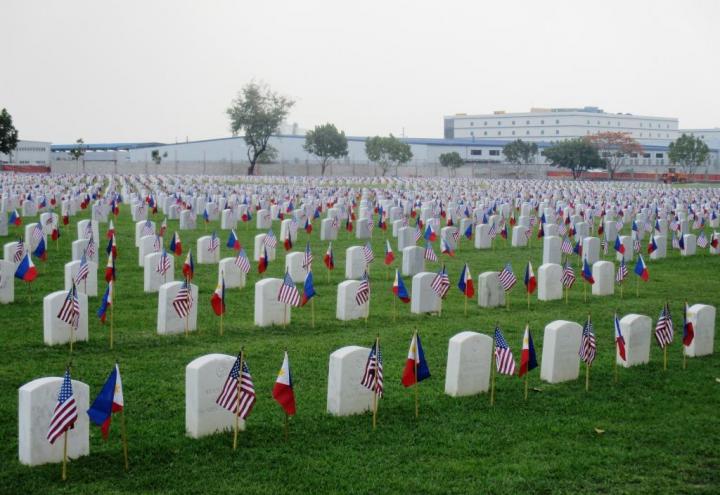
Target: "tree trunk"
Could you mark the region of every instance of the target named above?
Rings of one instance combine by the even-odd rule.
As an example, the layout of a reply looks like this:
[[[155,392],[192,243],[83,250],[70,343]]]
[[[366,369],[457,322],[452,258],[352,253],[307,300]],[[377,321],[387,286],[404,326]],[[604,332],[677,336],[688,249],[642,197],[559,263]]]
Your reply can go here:
[[[325,174],[327,163],[327,159],[323,159],[323,160],[321,163],[321,176],[324,176]]]
[[[252,160],[254,161],[250,161],[247,172],[247,175],[251,176],[255,175],[255,172],[256,160]]]

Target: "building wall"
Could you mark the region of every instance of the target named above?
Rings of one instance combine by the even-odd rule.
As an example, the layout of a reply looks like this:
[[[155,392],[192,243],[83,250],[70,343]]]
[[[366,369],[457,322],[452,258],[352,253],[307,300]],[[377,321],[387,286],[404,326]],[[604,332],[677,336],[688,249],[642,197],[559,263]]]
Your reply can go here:
[[[51,161],[50,156],[51,143],[47,142],[37,141],[19,140],[16,148],[12,155],[12,164],[17,165],[34,165],[49,166]],[[10,164],[10,156],[0,153],[0,163],[6,164]]]

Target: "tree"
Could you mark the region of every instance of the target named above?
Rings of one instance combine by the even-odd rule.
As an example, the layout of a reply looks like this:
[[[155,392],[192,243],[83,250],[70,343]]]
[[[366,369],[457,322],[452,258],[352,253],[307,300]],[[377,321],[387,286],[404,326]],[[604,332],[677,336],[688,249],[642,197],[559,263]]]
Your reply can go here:
[[[376,163],[382,171],[382,176],[385,176],[388,171],[394,166],[396,167],[396,174],[399,165],[409,162],[413,156],[410,146],[391,135],[388,137],[375,136],[366,140],[365,150],[369,160]]]
[[[326,167],[331,159],[338,159],[348,155],[348,146],[346,137],[344,131],[340,131],[332,124],[328,123],[324,125],[315,126],[314,130],[307,131],[305,143],[303,147],[305,151],[317,156],[321,159],[321,175],[324,175]]]
[[[706,143],[699,138],[684,133],[678,138],[669,144],[669,151],[668,156],[671,162],[680,166],[683,171],[690,174],[707,160],[709,156],[709,148]]]
[[[450,173],[453,177],[456,175],[456,169],[460,167],[464,164],[464,161],[458,152],[447,152],[449,153],[444,153],[439,156],[440,165],[449,169]]]
[[[160,150],[152,150],[151,154],[151,158],[155,163],[159,165],[161,163],[162,159],[162,157],[159,151]]]
[[[574,179],[579,178],[584,171],[593,168],[601,168],[605,166],[604,161],[599,155],[597,148],[582,138],[577,138],[559,142],[548,148],[544,152],[546,159],[554,166],[571,170]]]
[[[538,147],[536,143],[525,142],[520,139],[518,139],[507,144],[503,148],[503,153],[508,161],[516,166],[516,177],[520,175],[521,168],[528,165],[533,162],[538,151]]]
[[[639,154],[643,153],[643,148],[641,144],[632,137],[630,133],[624,132],[610,132],[601,132],[585,137],[585,140],[596,147],[604,160],[609,174],[609,178],[612,180],[617,170],[624,164],[627,157],[633,154]]]
[[[0,152],[9,156],[12,162],[12,152],[16,149],[18,141],[18,130],[13,126],[12,117],[4,107],[0,113]]]
[[[75,160],[79,160],[85,153],[84,141],[82,138],[78,138],[76,142],[76,146],[72,149],[70,150],[70,154]]]
[[[294,103],[291,99],[273,92],[267,85],[251,82],[244,86],[233,101],[231,106],[226,110],[231,122],[231,132],[236,136],[240,131],[244,131],[244,139],[248,147],[247,154],[249,162],[248,175],[254,175],[257,162],[261,155],[267,151],[269,139],[273,133],[276,133]]]

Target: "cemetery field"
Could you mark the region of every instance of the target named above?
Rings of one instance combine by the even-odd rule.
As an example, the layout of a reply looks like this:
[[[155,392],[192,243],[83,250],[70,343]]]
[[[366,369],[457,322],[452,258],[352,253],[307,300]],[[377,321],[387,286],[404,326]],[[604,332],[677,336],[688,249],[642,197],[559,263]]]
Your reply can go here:
[[[682,370],[682,303],[720,305],[720,258],[698,248],[698,255],[684,258],[668,246],[668,259],[647,262],[651,281],[641,284],[638,297],[631,262],[622,300],[616,287],[615,296],[583,298],[583,284],[575,255],[571,257],[578,279],[566,301],[539,302],[533,294],[529,311],[522,281],[528,258],[537,272],[542,260],[542,241],[534,237],[530,248],[512,248],[498,236],[493,250],[477,250],[463,237],[454,259],[436,252],[447,265],[451,287],[440,316],[412,316],[409,306],[398,301],[395,321],[391,274],[383,264],[385,234],[390,239],[396,256],[392,269],[400,266],[401,255],[389,228],[386,234],[375,227],[372,243],[376,258],[371,268],[371,309],[368,321],[336,321],[336,285],[344,279],[345,248],[363,243],[342,230],[333,245],[336,267],[329,280],[322,259],[328,244],[321,241],[319,220],[311,236],[315,285],[315,327],[311,327],[311,307],[293,308],[290,325],[258,329],[253,326],[254,282],[259,279],[254,261],[245,289],[227,289],[223,336],[209,302],[219,274],[217,265],[196,265],[194,284],[199,285],[198,330],[189,336],[157,336],[157,293],[144,294],[129,206],[123,205],[115,224],[119,251],[114,301],[115,349],[109,350],[108,329],[95,315],[101,298],[89,298],[89,342],[78,343],[71,357],[68,346],[44,346],[42,296],[63,288],[63,264],[70,260],[70,242],[77,238],[76,222],[90,215],[86,209],[63,228],[59,246],[49,241],[47,263],[37,261],[39,276],[30,288],[16,280],[14,304],[0,306],[0,337],[4,353],[0,365],[0,493],[251,493],[718,493],[720,485],[720,362],[716,355],[690,360]],[[18,387],[41,376],[60,376],[71,359],[73,379],[88,383],[93,400],[117,359],[122,372],[131,470],[123,471],[119,416],[115,416],[108,441],[103,441],[98,427],[91,426],[90,455],[68,463],[68,481],[61,482],[59,463],[30,468],[18,462]],[[590,311],[599,343],[587,393],[582,368],[579,380],[555,385],[540,382],[540,368],[531,371],[529,401],[523,401],[523,382],[516,377],[497,376],[495,404],[491,408],[488,394],[453,399],[444,393],[448,338],[466,329],[491,335],[497,323],[519,362],[523,329],[529,321],[538,357],[541,361],[544,325],[560,319],[583,323]],[[259,399],[233,452],[231,432],[195,440],[185,436],[185,366],[194,359],[208,353],[236,354],[243,345]],[[377,430],[373,431],[371,414],[339,418],[326,415],[328,355],[346,345],[370,346],[378,333],[381,337],[386,396],[380,401]],[[618,384],[613,382],[614,341],[613,313],[650,315],[654,326],[664,301],[670,301],[676,333],[669,351],[669,369],[663,372],[662,353],[653,338],[650,364],[620,371]],[[463,262],[468,262],[477,289],[478,273],[500,270],[509,260],[519,281],[510,294],[510,308],[479,309],[476,298],[468,302],[468,317],[464,316],[464,298],[456,286]],[[419,384],[420,419],[414,418],[414,392],[399,383],[413,330],[419,330],[432,377]],[[290,356],[298,413],[290,422],[288,441],[283,438],[283,411],[270,395],[286,347]],[[175,276],[180,277],[185,254],[198,237],[217,229],[223,257],[235,256],[217,220],[204,228],[200,215],[196,231],[180,231],[184,253],[175,259]],[[284,250],[281,242],[265,276],[283,277]],[[236,232],[252,261],[254,220],[250,229],[240,223]],[[105,224],[101,224],[98,294],[104,293]],[[303,252],[308,235],[300,228],[294,250]],[[166,245],[179,221],[169,220]],[[13,241],[19,231],[12,227],[2,243]],[[441,263],[426,263],[427,271],[438,271]],[[152,218],[160,225],[161,212]],[[409,292],[412,280],[404,279]]]

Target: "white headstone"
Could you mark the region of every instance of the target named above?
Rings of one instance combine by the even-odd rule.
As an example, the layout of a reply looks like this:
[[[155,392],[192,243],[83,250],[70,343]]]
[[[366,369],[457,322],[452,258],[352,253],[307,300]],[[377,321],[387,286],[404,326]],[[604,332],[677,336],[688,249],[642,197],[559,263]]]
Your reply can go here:
[[[336,240],[338,235],[339,223],[337,228],[333,228],[332,224],[334,220],[330,218],[326,218],[321,221],[321,231],[320,236],[321,240],[326,241]]]
[[[368,316],[369,306],[369,302],[358,305],[356,299],[356,293],[361,281],[353,280],[347,280],[338,284],[337,294],[336,317],[338,320],[345,321],[364,318]]]
[[[681,250],[681,256],[692,256],[696,254],[696,245],[697,239],[696,235],[692,234],[684,234],[683,239],[684,245],[684,249]]]
[[[224,209],[221,214],[221,229],[228,230],[237,228],[237,218],[233,210],[229,209]]]
[[[327,412],[332,415],[339,416],[345,416],[362,413],[372,409],[373,392],[361,385],[365,364],[371,349],[357,346],[347,346],[337,350],[330,355],[329,364],[327,402]]]
[[[662,259],[666,257],[667,249],[667,237],[664,235],[654,235],[655,242],[657,249],[650,254],[650,259],[654,260],[658,259]]]
[[[202,236],[197,239],[196,262],[199,264],[212,264],[219,263],[220,257],[220,241],[217,237],[217,248],[210,250],[212,236]]]
[[[96,243],[100,242],[99,229],[99,222],[92,220],[80,220],[77,224],[77,239],[87,239],[90,237],[89,232],[92,231],[92,235]],[[87,226],[90,225],[90,227]]]
[[[592,295],[599,296],[614,295],[615,277],[615,264],[609,261],[598,261],[592,265],[592,276],[594,280],[594,284],[592,284]]]
[[[78,328],[74,331],[71,326],[58,318],[58,314],[68,294],[68,291],[55,291],[45,296],[43,300],[43,325],[44,343],[47,345],[52,345],[68,343],[71,339],[75,342],[84,341],[88,341],[88,296],[82,293],[77,294],[79,302],[80,314]]]
[[[246,284],[246,275],[235,263],[236,258],[230,257],[228,258],[224,258],[220,260],[218,270],[218,277],[224,276],[225,283],[225,287],[229,289],[232,288],[243,288]]]
[[[453,226],[448,227],[443,227],[441,230],[441,238],[445,239],[449,246],[453,251],[457,249],[457,242],[454,237],[453,234],[457,233],[458,229]]]
[[[83,293],[90,297],[97,297],[97,273],[98,267],[96,263],[88,260],[88,274],[85,280],[78,282],[76,285],[78,292]],[[65,263],[64,270],[64,283],[65,291],[70,290],[75,279],[78,273],[81,262],[82,261],[77,260]]]
[[[143,236],[140,240],[138,251],[138,266],[143,267],[145,262],[145,257],[149,254],[161,251],[163,243],[162,237],[158,239],[157,235],[150,235],[146,236]]]
[[[618,234],[617,229],[616,222],[613,220],[606,220],[604,223],[604,233],[605,237],[610,245],[611,246],[613,245]]]
[[[403,276],[412,276],[425,270],[424,248],[417,246],[407,246],[402,251],[402,268],[401,272]]]
[[[280,241],[283,242],[289,237],[291,241],[294,245],[297,240],[297,228],[292,228],[293,224],[293,219],[285,219],[281,221],[280,237]],[[295,227],[297,227],[297,223],[295,223]]]
[[[473,395],[483,392],[487,392],[490,386],[490,380],[493,344],[493,339],[487,335],[469,331],[463,331],[453,336],[449,341],[445,387],[445,394],[455,397]]]
[[[40,241],[40,239],[35,240],[33,237],[33,233],[38,225],[42,232],[42,224],[35,222],[37,223],[31,223],[25,226],[25,235],[24,239],[26,244],[28,245],[28,248],[32,253],[38,245]],[[42,237],[45,242],[46,250],[48,247],[47,236],[43,231]]]
[[[8,223],[9,219],[8,214],[4,208],[0,207],[0,236],[7,236],[8,234]]]
[[[403,227],[398,230],[398,250],[401,251],[406,247],[415,246],[415,236],[416,228],[407,226],[409,227]]]
[[[560,237],[556,236],[546,236],[543,239],[543,264],[551,263],[559,265],[562,260],[561,243],[562,241]]]
[[[687,310],[687,317],[689,321],[693,325],[694,337],[690,345],[685,347],[686,355],[690,357],[697,357],[712,354],[714,350],[715,320],[716,314],[716,307],[702,304],[695,304]]]
[[[521,225],[517,225],[512,228],[512,234],[511,247],[522,247],[527,246],[528,240],[526,233],[527,231],[527,227]]]
[[[636,314],[628,314],[619,320],[621,332],[625,343],[625,361],[620,356],[617,345],[615,345],[616,353],[616,360],[619,365],[627,368],[633,366],[648,363],[650,358],[651,330],[651,320],[648,316]]]
[[[147,218],[147,213],[148,213],[146,205],[142,203],[138,203],[131,206],[132,217],[133,221],[138,222],[142,221],[144,222]]]
[[[631,236],[620,235],[619,237],[621,245],[624,247],[624,253],[616,252],[616,260],[620,261],[624,258],[626,263],[633,259],[633,242]]]
[[[17,266],[12,261],[0,260],[0,304],[8,304],[14,302],[14,283],[15,279],[14,274]]]
[[[494,307],[503,306],[505,303],[505,294],[503,289],[500,284],[498,276],[500,272],[483,272],[478,277],[478,304],[482,307]]]
[[[187,365],[185,376],[185,421],[186,433],[189,437],[198,438],[233,429],[235,422],[235,415],[230,411],[218,405],[216,401],[222,390],[226,379],[236,360],[236,357],[222,354],[209,354],[197,358]],[[239,429],[245,430],[245,420],[239,419]]]
[[[269,261],[274,261],[276,258],[276,247],[265,246],[265,242],[266,234],[257,234],[254,239],[254,246],[253,257],[254,261],[259,261],[260,257],[266,252]]]
[[[487,249],[491,248],[492,244],[492,240],[489,235],[490,225],[488,224],[478,224],[475,229],[475,234],[474,245],[476,249]]]
[[[440,312],[441,307],[441,300],[433,290],[430,285],[437,274],[430,272],[422,272],[413,276],[411,290],[411,312],[416,314]]]
[[[157,333],[161,335],[184,333],[187,325],[188,332],[197,330],[197,307],[199,303],[198,296],[198,286],[189,283],[192,299],[189,313],[186,318],[181,318],[177,312],[173,305],[173,301],[184,282],[177,281],[175,282],[169,282],[160,286],[158,292]]]
[[[290,323],[291,315],[290,305],[284,304],[278,301],[278,294],[283,282],[283,279],[271,278],[267,278],[256,282],[255,287],[254,318],[254,325],[262,327],[278,324],[279,325]]]
[[[367,264],[363,252],[363,247],[359,246],[353,246],[346,249],[346,260],[345,279],[360,279],[366,270]]]
[[[156,231],[156,226],[154,221],[149,221],[149,225],[146,221],[138,221],[135,225],[135,246],[139,248],[141,238],[148,235],[154,235]],[[149,233],[151,229],[153,233]],[[148,228],[146,230],[146,223]]]
[[[58,377],[43,377],[25,384],[18,389],[18,450],[20,463],[31,466],[62,462],[63,458],[64,442],[62,437],[56,440],[54,444],[50,444],[47,439],[47,433],[58,398],[63,379]],[[78,417],[74,427],[68,430],[67,453],[69,459],[75,459],[89,454],[89,420],[86,412],[89,407],[89,386],[83,382],[72,380],[72,387],[78,413]]]
[[[272,227],[272,221],[271,212],[265,209],[261,209],[256,212],[256,228],[259,230],[266,230]]]
[[[289,272],[290,276],[296,284],[304,283],[308,272],[303,266],[305,256],[304,252],[290,252],[285,257],[285,269]]]
[[[59,227],[58,218],[58,214],[51,212],[45,212],[40,215],[40,224],[42,225],[43,231],[46,235],[51,235],[53,230],[54,225]],[[0,222],[1,220],[1,214],[0,216]]]
[[[153,293],[158,291],[160,286],[166,283],[174,281],[174,257],[171,253],[167,253],[167,256],[170,267],[163,276],[157,270],[159,261],[162,255],[161,252],[147,254],[144,263],[144,293]]]
[[[369,226],[372,222],[372,218],[359,218],[356,223],[355,228],[355,235],[357,239],[371,239],[371,231]]]
[[[600,259],[600,240],[596,237],[583,237],[582,252],[582,259],[587,260],[588,264],[592,265]]]
[[[563,294],[562,277],[562,268],[560,264],[552,263],[547,263],[541,265],[538,269],[538,300],[545,301],[561,299]]]
[[[544,334],[541,367],[541,379],[550,383],[557,383],[577,379],[579,374],[579,352],[582,330],[582,326],[574,322],[557,320],[546,325]]]
[[[4,260],[14,264],[17,268],[18,263],[14,262],[15,253],[17,249],[18,242],[15,241],[4,244],[3,250],[4,254],[3,258]],[[27,244],[23,243],[22,257],[20,259],[26,255],[27,251]]]
[[[196,217],[195,213],[191,210],[184,209],[179,214],[179,230],[194,230],[196,226]]]

